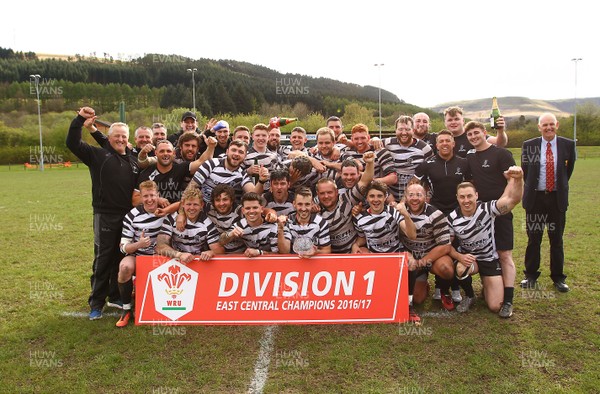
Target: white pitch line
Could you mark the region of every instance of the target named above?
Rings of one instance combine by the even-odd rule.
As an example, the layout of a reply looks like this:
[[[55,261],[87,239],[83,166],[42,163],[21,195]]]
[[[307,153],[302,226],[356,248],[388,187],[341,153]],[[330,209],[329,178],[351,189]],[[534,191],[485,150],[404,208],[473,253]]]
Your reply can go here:
[[[441,311],[439,312],[430,311],[426,311],[426,312],[419,313],[419,316],[423,317],[442,318],[455,318],[463,314],[456,312]]]
[[[62,312],[61,311],[60,316],[64,317],[85,318],[89,318],[89,313],[87,312]],[[103,318],[104,316],[113,317],[119,317],[122,315],[118,312],[103,312]]]
[[[262,394],[268,377],[268,371],[271,359],[271,354],[273,350],[274,339],[277,326],[273,325],[266,327],[260,342],[260,347],[254,370],[254,375],[249,385],[248,393],[253,394]]]

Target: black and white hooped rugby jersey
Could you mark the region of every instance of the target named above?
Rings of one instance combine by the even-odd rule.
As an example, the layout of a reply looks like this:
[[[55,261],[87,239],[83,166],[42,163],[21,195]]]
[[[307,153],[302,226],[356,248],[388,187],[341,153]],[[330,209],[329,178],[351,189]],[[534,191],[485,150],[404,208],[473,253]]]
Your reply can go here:
[[[267,149],[265,153],[257,152],[254,148],[250,148],[243,163],[241,167],[245,170],[249,167],[255,164],[255,159],[257,162],[257,164],[261,165],[271,171],[277,168],[279,161],[277,153],[272,152]]]
[[[258,226],[254,227],[250,227],[246,219],[245,218],[241,218],[233,224],[243,230],[243,234],[240,239],[245,247],[243,248],[253,248],[267,252],[278,253],[277,236],[277,223],[272,223],[264,222]],[[229,229],[233,231],[233,226]]]
[[[366,238],[367,248],[374,253],[390,253],[402,251],[403,247],[399,235],[400,230],[399,225],[405,218],[393,207],[386,205],[381,213],[377,214],[371,213],[369,209],[353,218],[353,222],[359,236]]]
[[[327,167],[324,172],[320,173],[313,169],[314,172],[316,172],[311,181],[314,187],[318,181],[323,178],[327,178],[334,179],[336,178],[337,172],[335,169]],[[340,163],[341,165],[341,160],[333,160],[323,157],[318,151],[313,155],[310,156],[317,160],[330,163]]]
[[[238,221],[241,216],[239,207],[226,214],[220,214],[211,206],[208,211],[207,215],[216,227],[219,235],[230,230],[232,227],[234,222]],[[242,253],[245,249],[243,242],[238,239],[236,239],[223,246],[226,254],[233,254]]]
[[[231,171],[225,167],[225,159],[211,159],[203,163],[194,176],[193,181],[200,185],[203,194],[203,198],[206,203],[209,203],[211,199],[212,191],[218,184],[227,184],[233,187],[236,193],[236,201],[238,204],[243,193],[243,188],[247,183],[251,183],[252,181],[241,168]]]
[[[294,196],[294,192],[291,190],[288,191],[288,196],[287,200],[282,203],[275,201],[274,197],[271,191],[265,192],[263,195],[267,203],[266,207],[274,210],[278,216],[281,215],[288,215],[296,211],[293,205]]]
[[[392,156],[389,151],[385,148],[375,152],[371,147],[368,151],[372,151],[375,153],[374,168],[374,178],[380,178],[388,175],[388,174],[396,172],[394,160]],[[366,165],[363,158],[363,154],[366,152],[360,153],[352,149],[348,149],[343,152],[341,159],[342,162],[347,159],[354,159],[360,162],[364,169]]]
[[[195,255],[199,254],[203,251],[209,250],[209,244],[217,243],[219,239],[219,234],[216,228],[210,219],[202,213],[196,222],[191,222],[188,218],[183,232],[178,231],[176,227],[176,220],[178,213],[176,212],[166,217],[159,233],[169,235],[171,239],[171,247],[176,250],[181,252],[194,254]]]
[[[494,200],[487,202],[477,201],[477,207],[473,215],[469,217],[461,215],[460,207],[451,212],[448,217],[450,228],[450,235],[456,237],[459,241],[459,252],[465,254],[471,254],[475,256],[478,261],[483,261],[490,262],[498,258],[494,237],[494,217],[501,215],[496,204],[498,200]]]
[[[321,206],[321,216],[328,222],[332,249],[332,253],[350,253],[354,242],[357,237],[357,232],[352,221],[352,208],[364,199],[359,189],[357,184],[351,189],[347,193],[339,194],[338,202],[334,209],[330,211]]]
[[[320,215],[313,213],[309,219],[309,223],[305,225],[298,224],[296,217],[296,213],[290,214],[284,228],[284,235],[285,239],[290,241],[290,253],[295,253],[293,250],[294,241],[299,237],[303,237],[310,238],[315,246],[322,247],[331,245],[330,235],[328,223]]]
[[[384,146],[390,153],[394,160],[394,167],[396,171],[398,179],[396,184],[390,186],[390,191],[397,201],[401,198],[408,183],[412,179],[418,165],[433,155],[433,152],[429,145],[423,141],[413,138],[413,143],[407,147],[402,146],[396,137],[390,137],[382,140]]]
[[[409,214],[416,227],[417,237],[415,240],[410,240],[405,234],[401,233],[401,240],[405,247],[412,253],[415,258],[419,259],[424,256],[436,246],[450,244],[450,232],[448,222],[445,215],[439,210],[429,204],[425,203],[424,211],[419,214],[414,214],[409,211]]]
[[[156,239],[163,223],[164,217],[157,217],[152,213],[148,213],[144,208],[142,204],[130,210],[126,215],[123,221],[123,225],[121,239],[121,243],[133,243],[139,241],[142,231],[144,235],[150,238],[151,243],[148,247],[139,249],[132,255],[153,255],[156,244]]]

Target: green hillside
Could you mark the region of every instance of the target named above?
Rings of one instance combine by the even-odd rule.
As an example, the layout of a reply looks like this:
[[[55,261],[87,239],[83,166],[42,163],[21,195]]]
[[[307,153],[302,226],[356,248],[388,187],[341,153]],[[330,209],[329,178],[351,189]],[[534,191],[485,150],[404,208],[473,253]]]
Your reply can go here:
[[[79,55],[38,58],[34,53],[15,53],[9,49],[0,48],[0,111],[19,110],[35,91],[30,79],[31,74],[41,74],[41,96],[51,101],[52,109],[58,111],[80,104],[84,101],[104,112],[116,110],[120,101],[126,101],[130,109],[137,109],[147,107],[174,108],[192,106],[192,73],[186,70],[193,70],[196,94],[196,106],[201,113],[208,115],[223,113],[239,114],[259,111],[263,105],[284,104],[292,106],[303,102],[311,111],[326,114],[338,113],[344,101],[363,101],[376,103],[378,99],[378,88],[342,82],[326,78],[318,78],[297,74],[281,73],[262,66],[233,60],[192,59],[176,55],[150,54],[128,61],[120,61],[109,58],[87,58]],[[393,94],[382,89],[382,102],[389,104],[404,104]]]

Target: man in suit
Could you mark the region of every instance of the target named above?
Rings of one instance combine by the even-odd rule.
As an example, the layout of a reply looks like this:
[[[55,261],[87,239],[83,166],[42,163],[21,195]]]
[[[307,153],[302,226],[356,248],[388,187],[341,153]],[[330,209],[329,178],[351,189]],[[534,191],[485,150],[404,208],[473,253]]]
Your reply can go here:
[[[566,220],[566,213],[568,205],[568,182],[573,172],[576,154],[574,141],[557,135],[559,123],[554,115],[550,113],[544,113],[539,117],[538,126],[541,136],[524,142],[522,148],[522,164],[525,180],[523,206],[526,211],[526,221],[528,240],[525,257],[525,278],[521,283],[521,288],[535,288],[536,282],[540,274],[539,270],[540,262],[540,247],[545,227],[547,229],[550,245],[550,261],[551,277],[557,290],[561,292],[568,292],[569,288],[565,281],[566,277],[563,272],[564,259],[563,244],[563,236]]]

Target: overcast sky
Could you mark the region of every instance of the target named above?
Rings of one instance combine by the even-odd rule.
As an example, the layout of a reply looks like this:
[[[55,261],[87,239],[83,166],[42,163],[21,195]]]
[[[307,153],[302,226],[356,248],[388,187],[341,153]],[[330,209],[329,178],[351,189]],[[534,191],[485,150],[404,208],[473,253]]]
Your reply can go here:
[[[493,96],[523,96],[535,99],[566,99],[575,96],[575,64],[571,58],[582,58],[577,67],[577,97],[600,97],[600,63],[598,13],[592,11],[594,1],[518,0],[474,1],[461,0],[365,1],[354,7],[350,1],[305,0],[300,2],[268,1],[188,1],[136,2],[122,1],[80,2],[57,0],[50,2],[30,1],[26,3],[11,1],[3,3],[0,30],[0,47],[41,53],[72,54],[108,53],[114,57],[149,53],[176,54],[192,58],[231,59],[262,65],[278,71],[328,78],[364,85],[381,86],[409,103],[427,107],[451,101],[485,98]]]

